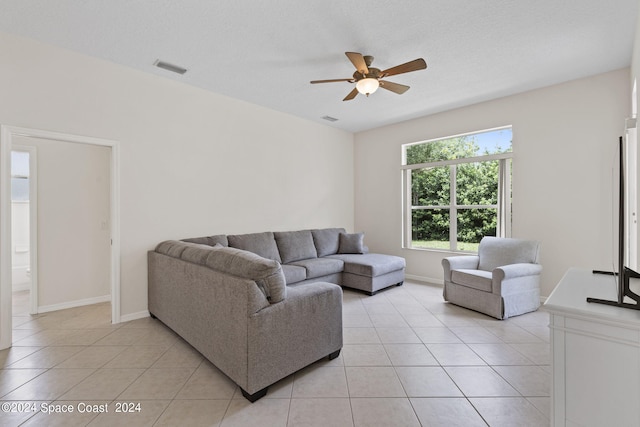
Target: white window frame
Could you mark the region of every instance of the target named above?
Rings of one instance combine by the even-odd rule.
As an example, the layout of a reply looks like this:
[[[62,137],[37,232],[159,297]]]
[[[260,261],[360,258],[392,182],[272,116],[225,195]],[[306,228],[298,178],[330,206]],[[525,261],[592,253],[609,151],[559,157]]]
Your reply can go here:
[[[421,144],[455,138],[461,136],[490,132],[492,130],[488,130],[417,143],[403,145],[402,183],[403,187],[403,248],[422,250],[443,250],[435,248],[420,248],[412,246],[412,211],[420,209],[449,209],[449,248],[444,251],[462,252],[457,249],[457,214],[459,209],[497,209],[497,220],[496,235],[500,237],[511,237],[511,161],[513,157],[513,151],[503,153],[450,160],[439,161],[408,165],[406,163],[406,148],[413,145]],[[497,205],[457,205],[456,200],[456,166],[462,164],[485,162],[499,160],[498,189]],[[434,168],[437,167],[450,167],[450,186],[449,205],[439,206],[412,206],[412,193],[411,171],[417,169]]]

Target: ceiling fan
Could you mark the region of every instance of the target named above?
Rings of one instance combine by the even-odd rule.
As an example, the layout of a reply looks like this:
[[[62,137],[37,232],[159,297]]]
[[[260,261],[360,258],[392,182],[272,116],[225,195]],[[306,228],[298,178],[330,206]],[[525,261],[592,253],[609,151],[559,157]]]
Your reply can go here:
[[[402,74],[428,68],[424,59],[420,58],[408,62],[382,71],[377,68],[371,67],[374,58],[371,56],[365,56],[356,52],[344,52],[356,69],[352,78],[320,80],[316,80],[309,82],[312,84],[323,83],[340,82],[345,81],[351,83],[356,83],[356,87],[342,100],[347,101],[355,98],[358,93],[368,96],[376,91],[380,87],[391,91],[398,94],[403,94],[411,87],[387,81],[381,79],[394,75]]]

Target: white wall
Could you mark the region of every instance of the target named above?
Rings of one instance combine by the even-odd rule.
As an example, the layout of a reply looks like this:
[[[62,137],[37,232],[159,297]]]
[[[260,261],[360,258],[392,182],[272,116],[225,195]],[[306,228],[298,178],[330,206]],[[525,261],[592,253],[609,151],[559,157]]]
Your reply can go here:
[[[4,65],[0,68],[0,123],[115,140],[121,143],[121,314],[125,316],[143,312],[147,307],[147,277],[146,252],[162,240],[215,234],[337,226],[352,229],[354,220],[353,181],[353,135],[348,133],[138,71],[10,35],[0,34],[0,56]]]
[[[442,283],[441,259],[451,254],[445,252],[401,249],[401,144],[447,136],[507,125],[513,125],[513,237],[542,240],[541,261],[543,265],[542,294],[547,296],[570,266],[612,270],[615,240],[612,213],[614,206],[612,169],[615,164],[618,137],[624,132],[624,121],[630,111],[631,88],[628,68],[417,119],[356,134],[355,142],[356,229],[366,231],[366,242],[372,250],[405,256],[407,263],[407,274]]]

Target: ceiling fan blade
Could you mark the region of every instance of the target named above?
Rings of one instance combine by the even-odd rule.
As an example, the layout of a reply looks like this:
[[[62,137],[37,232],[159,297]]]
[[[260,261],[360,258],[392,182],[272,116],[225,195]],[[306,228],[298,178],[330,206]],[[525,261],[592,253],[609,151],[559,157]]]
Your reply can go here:
[[[419,70],[428,68],[424,59],[420,58],[415,60],[390,68],[381,72],[382,77],[385,77],[405,73]]]
[[[368,74],[369,72],[368,67],[366,63],[362,54],[355,52],[345,52],[346,55],[355,67],[357,71],[361,72],[363,74]]]
[[[336,79],[318,80],[310,81],[311,84],[323,83],[338,82],[344,82],[344,81],[348,82],[352,82],[355,80],[352,78],[345,78],[343,79]]]
[[[357,88],[355,88],[342,100],[345,101],[351,100],[353,99],[357,96],[358,92]]]
[[[405,85],[395,83],[387,81],[380,80],[380,87],[381,87],[388,90],[398,94],[402,94],[407,91],[410,87]]]

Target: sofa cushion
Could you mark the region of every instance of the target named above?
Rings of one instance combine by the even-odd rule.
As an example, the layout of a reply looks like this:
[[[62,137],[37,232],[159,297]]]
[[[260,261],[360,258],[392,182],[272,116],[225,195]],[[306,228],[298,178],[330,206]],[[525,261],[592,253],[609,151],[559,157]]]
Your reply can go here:
[[[174,240],[169,240],[160,243],[156,246],[155,251],[156,252],[176,258],[179,258],[189,262],[204,265],[207,258],[211,251],[214,247],[208,245]],[[219,244],[217,247],[221,247]]]
[[[391,255],[369,253],[367,254],[340,254],[332,255],[328,258],[344,260],[344,272],[371,277],[375,277],[395,271],[404,269],[406,264],[404,258]]]
[[[456,284],[462,285],[471,288],[487,292],[492,292],[492,273],[484,270],[466,269],[461,269],[457,270],[453,270],[451,276],[451,281]]]
[[[254,253],[240,249],[227,247],[213,247],[204,264],[213,269],[228,274],[247,279],[254,280],[265,294],[267,298],[272,304],[283,300],[286,296],[286,281],[280,263],[274,260],[262,257]]]
[[[220,248],[224,246],[217,244],[213,246],[197,244],[193,244],[186,242],[184,243],[188,245],[182,252],[180,258],[186,261],[198,264],[204,265],[209,255],[211,250],[215,248]]]
[[[324,257],[326,258],[315,258],[297,261],[291,264],[292,265],[299,266],[305,268],[307,279],[315,278],[342,272],[344,267],[344,260],[330,258]]]
[[[302,230],[300,231],[274,232],[274,237],[276,241],[282,263],[289,263],[295,261],[311,258],[316,258],[317,254],[312,235],[310,230]]]
[[[303,267],[290,264],[282,264],[282,268],[286,281],[287,285],[296,283],[307,279],[307,270]]]
[[[364,233],[339,233],[339,245],[338,254],[365,254],[364,237]]]
[[[345,228],[328,228],[324,229],[315,229],[311,231],[318,257],[323,257],[328,255],[337,254],[339,247],[339,236],[341,232],[345,232]]]
[[[162,254],[170,256],[176,258],[180,258],[184,250],[191,245],[195,244],[172,240],[168,240],[160,243],[156,246],[155,251]]]
[[[201,237],[182,239],[183,242],[187,242],[192,243],[214,246],[217,244],[224,246],[228,246],[228,240],[226,235],[215,235],[211,236]]]
[[[256,233],[237,235],[231,235],[227,236],[228,242],[230,247],[236,248],[248,251],[263,257],[281,262],[281,260],[273,232],[263,232],[261,233]]]

